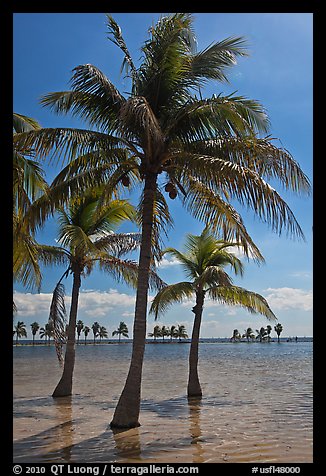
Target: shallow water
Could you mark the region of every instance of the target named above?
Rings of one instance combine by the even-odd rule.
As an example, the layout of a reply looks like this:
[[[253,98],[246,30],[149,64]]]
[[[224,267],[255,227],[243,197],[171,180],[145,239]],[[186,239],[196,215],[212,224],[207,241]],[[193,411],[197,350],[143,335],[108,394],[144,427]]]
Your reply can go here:
[[[312,448],[312,342],[276,343],[200,343],[199,372],[203,393],[201,401],[188,401],[186,396],[189,344],[183,343],[147,344],[146,348],[143,375],[140,427],[114,434],[108,427],[127,374],[132,344],[77,345],[73,397],[52,399],[51,395],[61,374],[53,346],[18,346],[14,351],[14,462],[81,462],[160,463],[250,462],[296,463],[313,461]]]

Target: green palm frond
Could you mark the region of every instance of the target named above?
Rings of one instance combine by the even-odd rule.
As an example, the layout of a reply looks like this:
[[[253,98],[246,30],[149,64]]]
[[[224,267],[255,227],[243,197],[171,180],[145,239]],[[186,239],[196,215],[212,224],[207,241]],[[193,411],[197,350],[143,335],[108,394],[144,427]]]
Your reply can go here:
[[[207,290],[207,295],[213,300],[224,304],[243,307],[244,308],[251,313],[260,313],[270,320],[277,320],[276,316],[270,308],[265,298],[259,294],[247,290],[237,286],[216,286]]]
[[[41,127],[37,120],[34,119],[30,117],[20,114],[14,112],[13,115],[13,129],[15,133],[26,132],[32,130],[40,129]]]
[[[66,128],[43,128],[39,130],[16,134],[13,139],[16,148],[33,148],[40,159],[50,156],[51,161],[54,157],[58,159],[62,158],[63,163],[74,159],[78,156],[86,154],[97,150],[110,151],[114,148],[123,144],[123,140],[113,136],[103,133],[89,130]]]
[[[134,64],[131,56],[122,35],[121,29],[111,15],[106,14],[107,19],[108,35],[108,39],[118,46],[124,54],[124,59],[122,64],[121,71],[126,70],[127,76],[130,68],[132,78],[133,77],[136,81],[137,75],[137,70]]]
[[[232,280],[230,276],[222,269],[218,266],[206,266],[200,275],[195,281],[195,285],[200,287],[204,289],[208,286],[220,285],[223,286],[232,286]]]
[[[120,258],[123,255],[139,248],[141,240],[141,233],[111,233],[97,239],[94,243],[95,247],[100,251],[104,251]]]
[[[201,181],[189,175],[188,178],[188,184],[186,188],[187,192],[184,198],[184,204],[187,210],[197,219],[209,225],[211,230],[215,233],[219,233],[223,240],[228,242],[235,241],[241,244],[245,256],[250,257],[259,264],[265,261],[260,251],[251,238],[247,230],[239,213],[227,202],[218,194],[214,192],[211,188]]]
[[[164,314],[171,305],[175,303],[181,303],[185,299],[189,299],[194,296],[195,289],[193,284],[189,282],[181,282],[176,284],[166,286],[161,289],[154,298],[151,305],[149,312],[155,315],[155,320],[160,315]]]

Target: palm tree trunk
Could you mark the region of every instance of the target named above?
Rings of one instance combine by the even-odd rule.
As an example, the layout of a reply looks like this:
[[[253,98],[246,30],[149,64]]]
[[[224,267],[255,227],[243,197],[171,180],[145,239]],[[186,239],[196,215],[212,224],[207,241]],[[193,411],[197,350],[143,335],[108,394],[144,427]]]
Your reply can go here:
[[[133,331],[133,340],[132,355],[128,374],[125,385],[115,410],[110,426],[112,428],[132,428],[140,426],[139,419],[140,408],[141,390],[142,369],[146,338],[146,325],[148,294],[149,276],[149,271],[152,254],[151,243],[153,224],[153,216],[154,204],[157,182],[157,173],[150,173],[146,175],[144,190],[144,194],[142,216],[142,233],[139,262],[135,315]]]
[[[202,315],[203,310],[204,298],[204,293],[201,289],[196,292],[196,304],[192,310],[195,315],[189,357],[189,372],[188,387],[187,391],[188,397],[202,397],[202,392],[198,375],[198,356],[199,338]]]
[[[81,283],[80,275],[81,275],[80,269],[73,270],[73,280],[72,297],[69,320],[68,333],[65,356],[63,373],[59,382],[52,395],[54,398],[59,397],[68,396],[72,394],[72,384],[75,359],[75,340],[76,342],[75,334],[78,304],[79,294],[79,290]]]

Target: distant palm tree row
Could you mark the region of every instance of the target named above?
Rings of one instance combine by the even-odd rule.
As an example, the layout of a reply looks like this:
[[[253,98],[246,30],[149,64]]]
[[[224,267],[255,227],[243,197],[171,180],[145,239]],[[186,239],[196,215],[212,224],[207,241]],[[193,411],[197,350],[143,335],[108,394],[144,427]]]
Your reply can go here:
[[[262,327],[258,330],[256,328],[256,335],[252,328],[248,327],[242,336],[238,329],[234,329],[232,337],[229,339],[233,342],[237,342],[241,341],[244,337],[248,342],[258,340],[261,342],[265,341],[270,342],[271,338],[270,336],[272,329],[271,325],[267,325],[266,328]],[[274,330],[276,333],[278,338],[278,342],[280,342],[280,335],[283,330],[282,324],[278,323],[274,326]]]
[[[154,342],[159,337],[161,337],[164,342],[165,337],[170,337],[171,342],[173,338],[177,338],[180,343],[182,339],[187,339],[188,337],[185,326],[184,325],[180,325],[176,326],[172,325],[170,328],[163,325],[161,328],[159,325],[155,325],[153,331],[153,332],[148,333],[148,336],[154,338]]]
[[[98,322],[94,322],[91,327],[91,328],[86,325],[79,319],[76,326],[77,338],[77,343],[79,343],[81,332],[84,334],[84,341],[86,345],[88,335],[91,329],[93,333],[93,342],[96,343],[96,338],[99,336],[100,340],[108,338],[108,332],[105,326],[101,326]],[[50,320],[44,327],[40,327],[39,323],[35,322],[31,323],[31,329],[33,341],[33,346],[35,341],[35,337],[38,331],[41,339],[45,338],[45,342],[50,343],[51,338],[54,338],[54,334],[55,330],[53,325]],[[22,321],[18,321],[16,325],[14,326],[13,335],[16,335],[16,345],[18,342],[18,338],[27,337],[26,324]],[[122,336],[128,338],[128,327],[122,320],[117,329],[112,332],[112,336],[119,335],[119,343]],[[69,334],[66,326],[66,336]]]

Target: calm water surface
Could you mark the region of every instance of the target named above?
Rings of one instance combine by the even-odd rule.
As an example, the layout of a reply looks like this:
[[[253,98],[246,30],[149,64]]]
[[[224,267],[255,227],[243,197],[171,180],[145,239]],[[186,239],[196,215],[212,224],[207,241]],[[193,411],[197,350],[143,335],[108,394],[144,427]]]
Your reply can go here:
[[[312,462],[312,397],[312,342],[268,343],[200,343],[199,371],[203,394],[201,401],[188,401],[186,396],[189,344],[183,343],[147,344],[146,348],[143,375],[142,403],[139,428],[114,434],[108,427],[126,378],[131,352],[131,344],[77,345],[73,397],[52,399],[51,395],[61,375],[53,346],[19,346],[13,349],[14,355],[14,462],[109,462],[133,463],[272,462]]]

